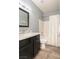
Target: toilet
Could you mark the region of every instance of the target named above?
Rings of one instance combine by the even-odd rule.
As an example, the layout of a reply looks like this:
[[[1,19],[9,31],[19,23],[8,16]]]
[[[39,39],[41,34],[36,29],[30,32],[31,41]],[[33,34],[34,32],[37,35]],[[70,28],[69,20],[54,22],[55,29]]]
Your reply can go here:
[[[47,40],[43,37],[41,36],[40,36],[41,48],[41,49],[45,49],[45,45]]]

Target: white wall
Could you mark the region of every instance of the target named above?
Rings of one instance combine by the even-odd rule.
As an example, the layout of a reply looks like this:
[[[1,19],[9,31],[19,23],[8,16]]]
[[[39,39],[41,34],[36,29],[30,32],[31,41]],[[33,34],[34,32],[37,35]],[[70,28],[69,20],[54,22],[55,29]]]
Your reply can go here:
[[[44,27],[43,20],[39,19],[39,32],[41,35],[42,37],[43,35],[43,31]]]

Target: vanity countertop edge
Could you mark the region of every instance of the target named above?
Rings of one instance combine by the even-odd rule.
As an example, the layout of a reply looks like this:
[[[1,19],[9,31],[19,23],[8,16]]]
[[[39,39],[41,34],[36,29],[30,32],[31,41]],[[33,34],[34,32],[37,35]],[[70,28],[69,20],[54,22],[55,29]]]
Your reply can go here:
[[[19,40],[22,40],[27,39],[34,36],[39,35],[41,34],[39,33],[25,33],[23,34],[19,34]]]

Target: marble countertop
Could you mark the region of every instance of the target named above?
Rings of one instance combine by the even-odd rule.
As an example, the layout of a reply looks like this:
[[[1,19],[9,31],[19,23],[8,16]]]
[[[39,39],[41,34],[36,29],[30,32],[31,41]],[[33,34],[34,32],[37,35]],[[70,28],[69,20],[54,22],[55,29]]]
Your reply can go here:
[[[19,40],[21,40],[29,38],[40,34],[41,33],[25,33],[23,34],[19,34]]]

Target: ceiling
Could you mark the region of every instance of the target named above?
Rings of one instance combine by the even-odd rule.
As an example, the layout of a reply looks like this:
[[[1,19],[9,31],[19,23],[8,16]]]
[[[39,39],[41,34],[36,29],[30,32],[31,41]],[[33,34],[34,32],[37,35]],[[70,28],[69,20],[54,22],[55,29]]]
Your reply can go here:
[[[40,8],[41,11],[45,13],[49,12],[53,11],[51,12],[58,11],[60,8],[60,0],[32,0],[35,5],[39,8]]]

